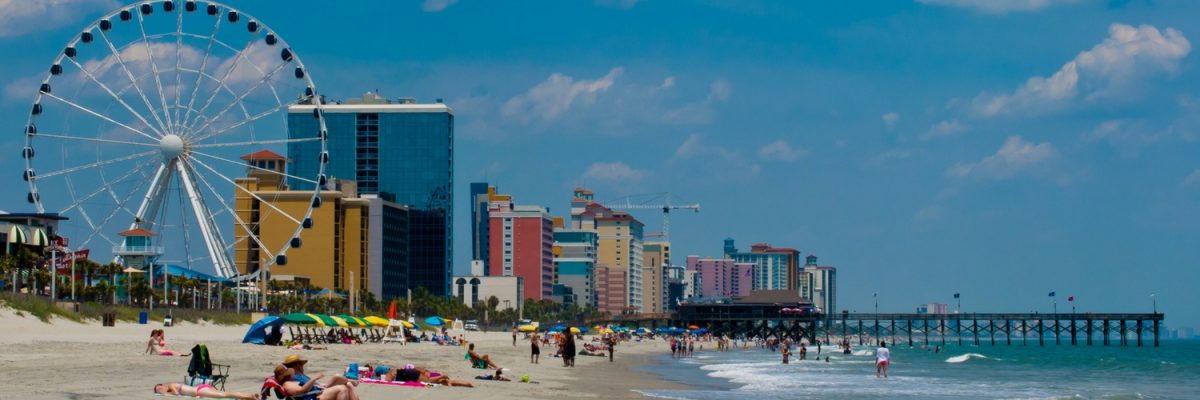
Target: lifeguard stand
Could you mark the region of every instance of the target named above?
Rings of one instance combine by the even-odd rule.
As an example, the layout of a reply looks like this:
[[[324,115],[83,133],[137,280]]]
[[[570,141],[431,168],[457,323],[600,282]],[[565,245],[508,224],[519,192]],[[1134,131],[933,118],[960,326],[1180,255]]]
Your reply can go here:
[[[156,237],[158,233],[142,228],[129,229],[118,234],[124,238],[122,244],[113,248],[113,254],[121,258],[123,265],[127,268],[131,267],[141,270],[148,270],[150,266],[156,262],[159,257],[163,254],[163,247],[155,245],[154,237]]]

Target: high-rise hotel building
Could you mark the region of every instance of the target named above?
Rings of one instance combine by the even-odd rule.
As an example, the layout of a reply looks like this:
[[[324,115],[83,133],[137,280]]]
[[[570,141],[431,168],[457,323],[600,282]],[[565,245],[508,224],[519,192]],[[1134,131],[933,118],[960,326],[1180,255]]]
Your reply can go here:
[[[388,100],[369,92],[363,97],[323,106],[323,114],[326,120],[328,157],[325,173],[329,179],[354,180],[359,195],[372,195],[407,207],[407,263],[404,271],[382,271],[383,298],[401,296],[408,290],[423,287],[438,296],[449,294],[453,268],[453,236],[454,118],[452,110],[443,103],[419,104],[411,99]],[[314,141],[288,142],[289,175],[303,177],[316,176],[321,158],[319,143]],[[289,139],[311,138],[319,135],[319,126],[312,114],[314,106],[301,104],[289,107],[288,126]],[[312,184],[289,178],[288,186],[295,190],[313,190]]]

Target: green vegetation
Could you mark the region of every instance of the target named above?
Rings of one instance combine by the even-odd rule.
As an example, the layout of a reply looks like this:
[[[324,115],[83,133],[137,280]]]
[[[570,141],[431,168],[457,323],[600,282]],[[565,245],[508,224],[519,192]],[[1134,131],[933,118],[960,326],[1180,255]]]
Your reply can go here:
[[[239,313],[221,310],[193,309],[156,309],[152,311],[123,305],[116,306],[94,302],[79,303],[79,313],[59,308],[43,297],[23,294],[0,293],[0,306],[16,310],[19,315],[32,315],[44,322],[48,322],[52,316],[85,323],[87,320],[100,321],[104,313],[114,312],[118,321],[137,322],[140,312],[147,310],[151,321],[160,321],[170,312],[176,322],[198,323],[202,321],[220,325],[242,325],[251,323],[249,312]]]

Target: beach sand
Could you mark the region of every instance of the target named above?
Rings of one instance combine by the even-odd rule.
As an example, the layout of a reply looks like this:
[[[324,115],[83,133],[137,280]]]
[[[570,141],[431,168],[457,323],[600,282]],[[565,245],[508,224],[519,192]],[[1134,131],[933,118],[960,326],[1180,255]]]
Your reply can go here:
[[[610,363],[606,357],[577,356],[576,368],[563,368],[561,359],[546,356],[546,347],[539,365],[529,363],[529,341],[520,340],[514,348],[510,332],[467,332],[467,340],[475,343],[480,354],[487,354],[513,378],[527,373],[535,383],[481,381],[472,378],[487,372],[470,368],[464,358],[466,348],[425,343],[402,346],[398,344],[328,345],[328,350],[291,351],[284,348],[240,343],[248,327],[182,323],[165,329],[168,348],[187,352],[194,344],[206,343],[214,363],[231,365],[226,390],[257,393],[263,380],[290,353],[309,360],[307,374],[340,374],[349,362],[402,366],[408,362],[475,383],[476,388],[407,388],[365,384],[358,386],[361,399],[497,399],[644,398],[632,389],[674,389],[680,386],[646,373],[643,364],[668,349],[664,342],[618,344],[615,362]],[[102,327],[99,321],[83,324],[61,319],[45,323],[32,316],[18,316],[12,309],[0,309],[0,399],[121,399],[156,398],[151,389],[155,383],[182,382],[190,358],[142,355],[150,330],[160,328],[162,323],[141,324],[118,322],[116,327]]]

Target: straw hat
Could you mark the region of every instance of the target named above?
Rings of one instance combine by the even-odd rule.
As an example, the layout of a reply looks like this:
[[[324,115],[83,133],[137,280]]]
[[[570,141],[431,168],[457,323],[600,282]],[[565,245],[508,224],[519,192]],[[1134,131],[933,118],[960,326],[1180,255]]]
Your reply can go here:
[[[294,369],[287,367],[283,365],[277,365],[274,370],[274,376],[275,380],[281,383],[285,382],[291,379],[294,375]]]
[[[294,355],[288,355],[284,360],[282,364],[285,366],[289,366],[298,363],[302,365],[306,364],[308,361],[301,358],[297,355],[293,354]]]

